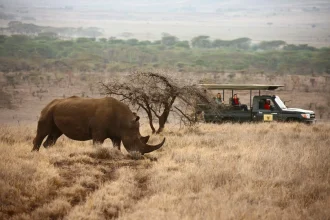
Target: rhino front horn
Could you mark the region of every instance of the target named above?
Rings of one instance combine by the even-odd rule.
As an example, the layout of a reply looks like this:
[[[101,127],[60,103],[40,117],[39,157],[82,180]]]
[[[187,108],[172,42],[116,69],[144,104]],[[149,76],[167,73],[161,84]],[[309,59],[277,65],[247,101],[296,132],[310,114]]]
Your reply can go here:
[[[143,144],[142,146],[139,150],[142,155],[146,153],[148,153],[156,150],[162,147],[165,142],[165,137],[161,143],[157,145],[153,145]]]

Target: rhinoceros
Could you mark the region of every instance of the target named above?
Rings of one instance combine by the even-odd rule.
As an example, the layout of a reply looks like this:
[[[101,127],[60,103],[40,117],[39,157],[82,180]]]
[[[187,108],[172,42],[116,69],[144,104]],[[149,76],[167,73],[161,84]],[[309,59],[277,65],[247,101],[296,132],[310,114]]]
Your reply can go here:
[[[106,138],[110,138],[115,146],[119,149],[121,141],[128,152],[138,151],[142,154],[148,153],[158,149],[164,145],[165,137],[160,144],[154,145],[148,145],[147,143],[149,136],[144,137],[140,135],[139,128],[139,116],[132,112],[127,105],[111,97],[107,97],[98,99],[90,98],[81,98],[73,95],[73,97],[61,99],[56,99],[49,103],[42,111],[38,122],[37,133],[33,141],[33,147],[32,151],[38,151],[45,137],[48,136],[44,144],[44,148],[55,144],[57,139],[63,134],[71,139],[80,141],[93,140],[93,144],[97,143],[102,144]]]

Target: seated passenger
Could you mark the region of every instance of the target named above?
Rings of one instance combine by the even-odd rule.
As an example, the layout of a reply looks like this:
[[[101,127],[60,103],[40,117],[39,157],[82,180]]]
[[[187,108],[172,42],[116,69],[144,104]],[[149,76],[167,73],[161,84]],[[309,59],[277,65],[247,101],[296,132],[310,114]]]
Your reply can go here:
[[[243,105],[241,104],[237,95],[238,94],[234,94],[234,97],[232,99],[232,106],[238,106],[245,111],[248,111],[247,106],[248,105],[243,104]]]
[[[267,110],[271,110],[270,100],[266,100],[266,101],[264,105],[264,109]]]
[[[233,98],[232,99],[232,105],[235,106],[239,106],[240,104],[239,98],[238,98],[237,94],[234,94]]]
[[[222,100],[221,93],[217,93],[217,95],[215,99],[215,102],[218,104],[222,104]]]

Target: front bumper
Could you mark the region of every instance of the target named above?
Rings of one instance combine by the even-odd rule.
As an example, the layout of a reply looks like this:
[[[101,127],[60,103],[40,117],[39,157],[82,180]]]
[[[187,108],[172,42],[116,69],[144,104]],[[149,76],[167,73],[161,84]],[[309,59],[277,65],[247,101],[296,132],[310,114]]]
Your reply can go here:
[[[308,124],[315,124],[317,120],[315,119],[307,119],[309,120],[304,120],[301,122]]]

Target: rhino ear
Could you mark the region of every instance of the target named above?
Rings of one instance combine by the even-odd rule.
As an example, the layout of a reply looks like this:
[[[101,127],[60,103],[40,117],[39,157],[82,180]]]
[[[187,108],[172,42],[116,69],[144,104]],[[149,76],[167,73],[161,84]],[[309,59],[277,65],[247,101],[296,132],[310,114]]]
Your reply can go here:
[[[133,118],[132,122],[136,122],[139,121],[140,117],[138,116],[136,112],[132,112],[133,114]]]

